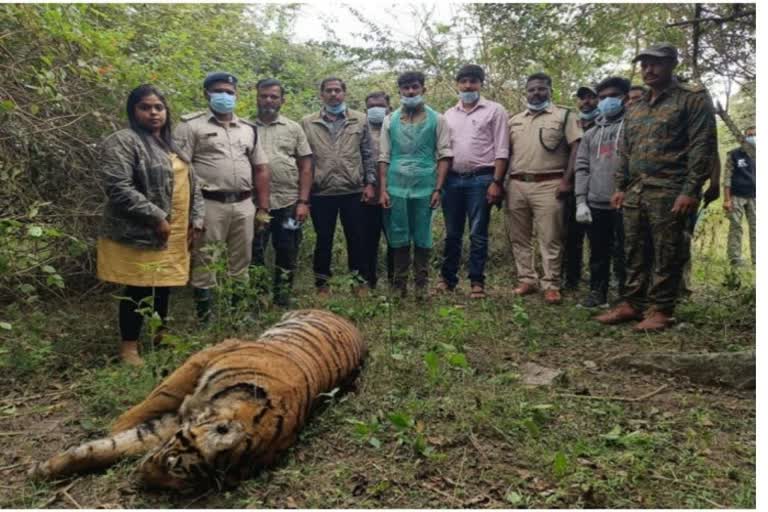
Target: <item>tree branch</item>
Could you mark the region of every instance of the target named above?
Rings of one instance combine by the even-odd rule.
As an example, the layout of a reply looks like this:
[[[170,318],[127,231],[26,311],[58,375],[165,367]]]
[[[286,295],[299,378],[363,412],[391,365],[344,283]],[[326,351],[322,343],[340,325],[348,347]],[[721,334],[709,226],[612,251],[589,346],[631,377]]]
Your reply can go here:
[[[750,16],[754,16],[756,12],[755,10],[751,10],[736,14],[732,16],[723,18],[698,18],[690,20],[668,24],[665,26],[669,27],[682,26],[701,23],[706,22],[711,22],[720,24],[738,19],[739,18]]]

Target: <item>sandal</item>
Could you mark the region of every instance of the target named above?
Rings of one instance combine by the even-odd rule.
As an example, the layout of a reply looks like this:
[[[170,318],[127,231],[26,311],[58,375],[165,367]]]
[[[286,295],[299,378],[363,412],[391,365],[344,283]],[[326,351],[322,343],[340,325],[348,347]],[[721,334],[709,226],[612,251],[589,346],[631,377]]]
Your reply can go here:
[[[483,285],[479,284],[473,284],[471,287],[470,299],[485,299],[487,296]]]

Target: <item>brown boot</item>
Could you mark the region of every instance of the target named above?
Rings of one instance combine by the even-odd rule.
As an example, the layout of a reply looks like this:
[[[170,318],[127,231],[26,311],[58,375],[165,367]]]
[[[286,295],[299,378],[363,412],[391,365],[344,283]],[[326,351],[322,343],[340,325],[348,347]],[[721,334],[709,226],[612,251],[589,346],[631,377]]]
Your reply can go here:
[[[120,347],[120,356],[123,362],[129,365],[137,367],[143,366],[144,362],[138,353],[138,341],[122,341]]]
[[[658,310],[654,310],[645,315],[644,319],[633,327],[633,331],[641,332],[644,331],[652,331],[656,332],[664,330],[670,326],[672,321],[669,315]]]
[[[627,302],[623,302],[603,314],[594,317],[594,320],[604,324],[612,325],[641,319],[643,314]]]

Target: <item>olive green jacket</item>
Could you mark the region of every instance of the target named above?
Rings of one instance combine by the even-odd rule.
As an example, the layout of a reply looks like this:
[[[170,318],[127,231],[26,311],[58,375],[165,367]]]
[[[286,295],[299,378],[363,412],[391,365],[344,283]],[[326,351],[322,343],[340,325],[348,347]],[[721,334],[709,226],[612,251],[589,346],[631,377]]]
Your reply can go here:
[[[151,136],[146,137],[146,143],[133,129],[123,129],[107,137],[99,146],[100,170],[106,201],[101,229],[101,236],[136,247],[149,248],[161,248],[165,245],[156,233],[156,225],[164,219],[171,223],[171,207],[174,183],[172,164],[167,151]],[[197,228],[203,228],[204,202],[193,170],[190,164],[190,215],[189,224]]]
[[[372,153],[367,118],[364,113],[348,109],[345,113],[343,125],[334,136],[322,116],[322,110],[302,118],[301,124],[312,150],[314,167],[314,178],[312,194],[323,196],[341,195],[361,192],[365,184],[376,184],[375,162]]]

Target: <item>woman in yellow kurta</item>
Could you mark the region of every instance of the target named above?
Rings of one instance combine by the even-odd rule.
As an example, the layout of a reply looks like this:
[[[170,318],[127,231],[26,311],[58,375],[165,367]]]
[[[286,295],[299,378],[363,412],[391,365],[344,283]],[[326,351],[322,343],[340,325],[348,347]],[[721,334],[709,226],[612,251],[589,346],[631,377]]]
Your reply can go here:
[[[185,286],[189,277],[190,258],[189,249],[193,237],[203,230],[203,200],[187,157],[180,152],[172,140],[170,115],[164,96],[151,85],[142,85],[130,93],[127,103],[127,111],[131,128],[118,131],[104,140],[100,153],[100,161],[107,200],[101,232],[97,245],[97,276],[104,281],[126,285],[119,307],[119,322],[122,341],[120,355],[125,362],[135,365],[143,364],[138,352],[138,340],[144,317],[138,310],[157,312],[164,323],[167,314],[170,286]]]

